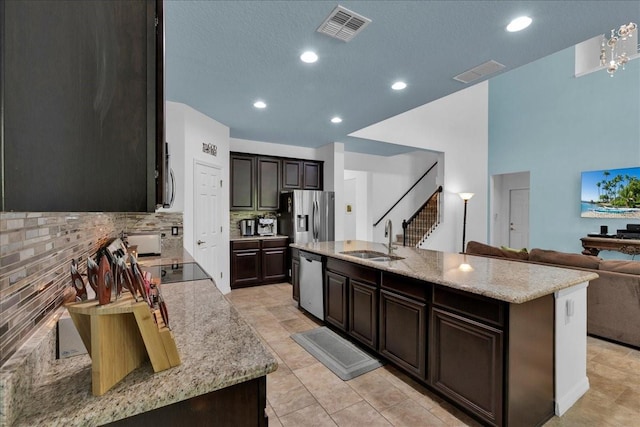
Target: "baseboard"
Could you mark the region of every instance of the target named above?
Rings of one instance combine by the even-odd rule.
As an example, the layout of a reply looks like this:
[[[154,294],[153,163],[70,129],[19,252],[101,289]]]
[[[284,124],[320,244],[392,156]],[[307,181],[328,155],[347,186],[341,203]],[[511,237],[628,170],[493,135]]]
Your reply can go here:
[[[590,387],[588,377],[585,376],[582,381],[578,383],[567,393],[563,396],[556,396],[555,403],[555,415],[561,416],[581,397],[588,391]]]

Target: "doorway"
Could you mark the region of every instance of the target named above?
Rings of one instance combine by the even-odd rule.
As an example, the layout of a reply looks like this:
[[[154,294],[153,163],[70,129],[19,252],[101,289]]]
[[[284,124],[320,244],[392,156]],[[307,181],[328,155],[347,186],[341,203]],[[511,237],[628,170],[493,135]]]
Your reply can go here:
[[[220,192],[221,169],[213,165],[196,160],[194,167],[194,243],[193,253],[194,258],[215,281],[220,275],[220,269],[218,264],[219,250],[222,246],[220,239],[222,235],[221,231]]]
[[[495,246],[507,246],[518,249],[528,247],[530,243],[529,218],[530,172],[519,172],[515,173],[496,175],[492,176],[491,211],[491,221],[490,228],[491,244]]]

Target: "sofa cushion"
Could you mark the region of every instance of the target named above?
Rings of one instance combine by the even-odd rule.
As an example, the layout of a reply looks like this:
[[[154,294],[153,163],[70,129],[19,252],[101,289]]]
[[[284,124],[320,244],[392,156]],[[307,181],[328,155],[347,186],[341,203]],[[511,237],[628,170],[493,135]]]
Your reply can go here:
[[[526,260],[530,257],[526,250],[520,250],[516,251],[512,250],[504,250],[500,248],[474,241],[467,242],[466,253],[471,254],[513,259]]]
[[[600,270],[631,274],[640,275],[640,261],[620,260],[601,260],[599,266]]]
[[[529,260],[536,262],[575,267],[598,270],[601,258],[595,256],[579,254],[559,252],[558,251],[535,248],[530,251]]]

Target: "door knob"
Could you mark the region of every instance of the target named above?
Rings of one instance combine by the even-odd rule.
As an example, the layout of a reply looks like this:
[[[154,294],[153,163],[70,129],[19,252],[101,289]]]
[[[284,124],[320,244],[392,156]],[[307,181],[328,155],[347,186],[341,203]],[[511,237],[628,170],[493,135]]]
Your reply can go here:
[[[199,240],[197,242],[198,245],[200,245],[207,242]]]

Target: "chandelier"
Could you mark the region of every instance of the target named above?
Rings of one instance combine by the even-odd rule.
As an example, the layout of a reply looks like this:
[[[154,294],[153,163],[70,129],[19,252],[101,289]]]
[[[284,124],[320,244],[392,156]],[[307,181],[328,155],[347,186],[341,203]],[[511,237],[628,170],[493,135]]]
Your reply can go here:
[[[606,68],[611,78],[619,68],[625,69],[625,65],[629,60],[628,48],[633,48],[633,54],[637,53],[637,46],[629,41],[637,29],[637,25],[632,22],[625,25],[621,25],[618,30],[612,29],[609,39],[603,36],[600,52],[600,65]]]

